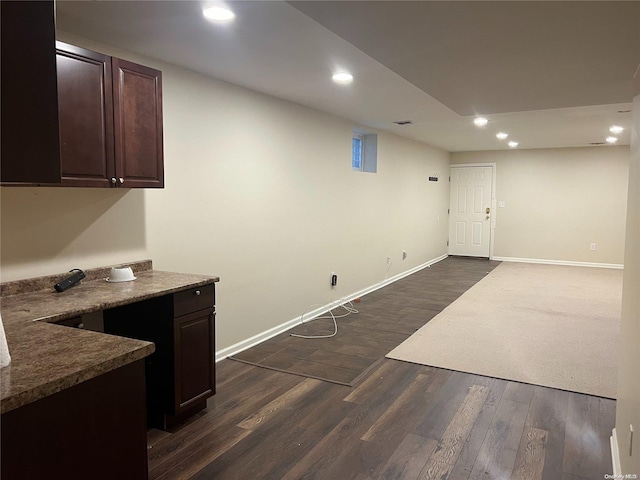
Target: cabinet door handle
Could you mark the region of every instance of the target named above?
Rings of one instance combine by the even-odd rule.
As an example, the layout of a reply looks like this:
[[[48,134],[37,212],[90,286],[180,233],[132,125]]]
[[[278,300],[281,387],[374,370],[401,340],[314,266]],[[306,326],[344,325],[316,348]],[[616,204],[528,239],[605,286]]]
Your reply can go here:
[[[201,295],[201,291],[200,290],[196,290],[195,289],[194,294],[197,296]]]
[[[119,183],[122,184],[124,183],[124,179],[123,177],[119,177]]]
[[[118,183],[117,182],[116,178],[114,177],[111,178],[111,183],[114,184]]]

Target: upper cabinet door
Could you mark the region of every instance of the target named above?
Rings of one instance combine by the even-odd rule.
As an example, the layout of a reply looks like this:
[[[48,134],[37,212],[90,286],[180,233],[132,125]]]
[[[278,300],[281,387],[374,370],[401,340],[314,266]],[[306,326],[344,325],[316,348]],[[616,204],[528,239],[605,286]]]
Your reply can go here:
[[[5,182],[46,182],[59,183],[61,179],[58,128],[58,108],[56,82],[54,1],[2,1],[0,5],[1,59],[1,124],[2,132],[0,181]]]
[[[62,180],[63,186],[104,187],[115,186],[116,175],[114,160],[112,80],[111,69],[111,57],[57,41],[57,66]]]
[[[136,187],[164,187],[163,153],[161,72],[153,69],[112,57],[114,108],[115,140],[115,161],[118,186],[127,188]]]

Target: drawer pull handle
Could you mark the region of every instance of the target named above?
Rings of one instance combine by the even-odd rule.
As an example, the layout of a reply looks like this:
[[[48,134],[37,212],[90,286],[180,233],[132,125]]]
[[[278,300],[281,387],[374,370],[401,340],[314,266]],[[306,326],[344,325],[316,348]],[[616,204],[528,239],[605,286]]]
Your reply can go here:
[[[201,295],[201,291],[199,290],[195,290],[194,294],[197,296]]]

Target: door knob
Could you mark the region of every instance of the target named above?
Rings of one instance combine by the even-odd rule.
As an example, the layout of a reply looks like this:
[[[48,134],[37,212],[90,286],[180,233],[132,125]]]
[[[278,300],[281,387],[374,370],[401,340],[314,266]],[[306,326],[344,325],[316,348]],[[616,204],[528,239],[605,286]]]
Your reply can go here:
[[[116,184],[117,181],[115,177],[112,177],[111,179],[111,183],[114,184]]]
[[[119,177],[119,183],[122,184],[124,183],[124,179],[123,177]]]

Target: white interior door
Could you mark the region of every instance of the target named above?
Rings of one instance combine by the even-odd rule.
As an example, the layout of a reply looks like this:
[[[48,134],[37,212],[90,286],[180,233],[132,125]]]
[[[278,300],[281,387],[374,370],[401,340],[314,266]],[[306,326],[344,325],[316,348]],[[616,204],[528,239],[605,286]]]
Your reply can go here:
[[[491,225],[492,209],[493,166],[463,166],[459,167],[451,166],[449,234],[449,255],[484,257],[490,258]]]

